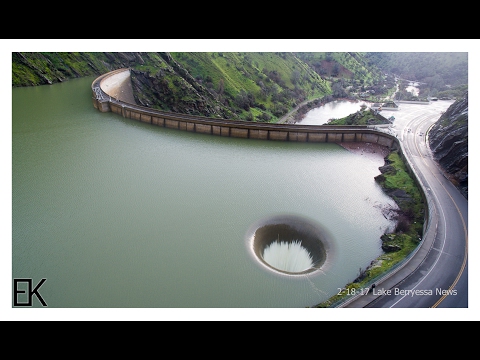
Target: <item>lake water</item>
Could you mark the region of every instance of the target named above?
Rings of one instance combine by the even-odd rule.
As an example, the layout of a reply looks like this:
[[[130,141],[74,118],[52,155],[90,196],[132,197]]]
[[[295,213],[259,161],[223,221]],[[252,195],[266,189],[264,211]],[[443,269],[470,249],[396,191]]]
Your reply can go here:
[[[12,89],[12,279],[29,278],[36,284],[42,279],[47,279],[39,291],[49,308],[302,308],[316,305],[334,295],[382,253],[380,236],[394,224],[382,217],[380,206],[395,204],[373,180],[384,162],[354,154],[335,144],[316,144],[239,139],[192,133],[158,127],[96,110],[92,105],[90,84],[94,78],[88,77],[53,85]],[[307,275],[287,276],[263,267],[251,250],[249,230],[264,219],[284,215],[300,217],[318,225],[331,235],[331,247],[322,270]],[[33,307],[43,307],[37,298],[33,296]]]
[[[306,113],[304,118],[296,124],[307,125],[319,125],[326,124],[331,119],[336,119],[345,117],[360,110],[362,105],[366,105],[368,109],[372,104],[369,102],[359,101],[355,102],[346,100],[334,100],[336,101],[329,102],[322,106],[310,110]]]

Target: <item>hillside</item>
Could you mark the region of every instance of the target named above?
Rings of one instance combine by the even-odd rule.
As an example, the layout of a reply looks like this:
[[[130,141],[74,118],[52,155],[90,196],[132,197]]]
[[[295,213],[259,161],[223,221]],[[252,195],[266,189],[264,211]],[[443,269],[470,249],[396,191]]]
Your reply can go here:
[[[12,55],[12,87],[47,85],[65,81],[70,79],[101,74],[123,66],[124,62],[120,52],[115,55],[108,53],[59,53],[37,52],[25,52],[27,53],[14,52]]]
[[[425,99],[429,97],[450,98],[457,98],[461,97],[468,87],[468,52],[376,52],[372,53],[362,53],[367,61],[369,65],[377,67],[388,73],[393,74],[400,80],[399,87],[396,100],[416,100],[410,98],[408,93],[405,89],[410,81],[418,82],[419,86],[419,92],[418,96]]]
[[[143,65],[137,66],[131,71],[135,98],[139,104],[157,109],[208,116],[266,122],[273,121],[297,105],[297,103],[309,98],[323,97],[331,92],[328,83],[306,65],[290,54],[226,53],[158,53],[159,57],[148,54],[148,61]]]
[[[98,75],[122,67],[132,68],[132,82],[135,99],[141,105],[163,110],[207,116],[265,122],[276,122],[300,103],[316,99],[331,100],[338,98],[353,97],[365,86],[383,86],[383,78],[375,67],[366,67],[366,61],[357,53],[311,53],[270,52],[260,53],[241,52],[189,53],[12,53],[12,86],[30,86],[51,84],[82,76]]]

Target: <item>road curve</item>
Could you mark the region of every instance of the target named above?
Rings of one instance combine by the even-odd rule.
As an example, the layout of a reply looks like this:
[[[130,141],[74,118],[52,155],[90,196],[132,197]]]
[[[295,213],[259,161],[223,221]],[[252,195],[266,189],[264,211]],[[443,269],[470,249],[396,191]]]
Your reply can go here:
[[[425,232],[421,245],[406,266],[382,281],[367,295],[359,296],[346,302],[342,307],[395,308],[468,308],[468,201],[448,179],[434,159],[428,144],[428,131],[441,115],[452,103],[451,101],[438,101],[427,105],[401,104],[399,112],[395,112],[395,131],[400,139],[403,152],[424,189],[430,210],[429,225]]]

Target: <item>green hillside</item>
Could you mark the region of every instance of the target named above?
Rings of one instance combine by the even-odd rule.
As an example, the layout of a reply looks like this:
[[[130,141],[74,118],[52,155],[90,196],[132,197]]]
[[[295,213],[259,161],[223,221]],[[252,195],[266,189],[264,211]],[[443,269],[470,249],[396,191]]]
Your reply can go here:
[[[382,83],[383,79],[375,68],[366,68],[366,60],[357,53],[303,53],[281,52],[228,52],[114,53],[103,52],[93,53],[27,53],[12,53],[12,86],[31,86],[51,84],[78,77],[97,75],[122,67],[130,67],[134,72],[136,81],[134,92],[142,105],[165,110],[251,121],[274,122],[301,103],[315,99],[354,98],[364,87]]]
[[[330,82],[324,79],[311,68],[292,53],[171,53],[172,57],[180,64],[194,77],[196,81],[205,86],[218,100],[232,108],[245,120],[272,121],[288,112],[302,101],[320,98],[331,94]]]

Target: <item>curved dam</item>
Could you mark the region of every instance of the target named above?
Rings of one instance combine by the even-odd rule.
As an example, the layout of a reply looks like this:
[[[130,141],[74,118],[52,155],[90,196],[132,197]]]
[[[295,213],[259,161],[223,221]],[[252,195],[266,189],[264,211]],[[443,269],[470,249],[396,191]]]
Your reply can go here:
[[[329,142],[333,143],[348,142],[364,142],[375,143],[393,150],[398,149],[398,139],[394,136],[377,131],[365,125],[349,126],[273,124],[271,124],[220,119],[162,111],[136,105],[133,96],[130,79],[130,71],[126,69],[119,69],[103,75],[94,80],[92,84],[93,100],[94,107],[102,112],[114,112],[124,117],[158,126],[193,132],[230,137],[270,140],[306,142]]]

